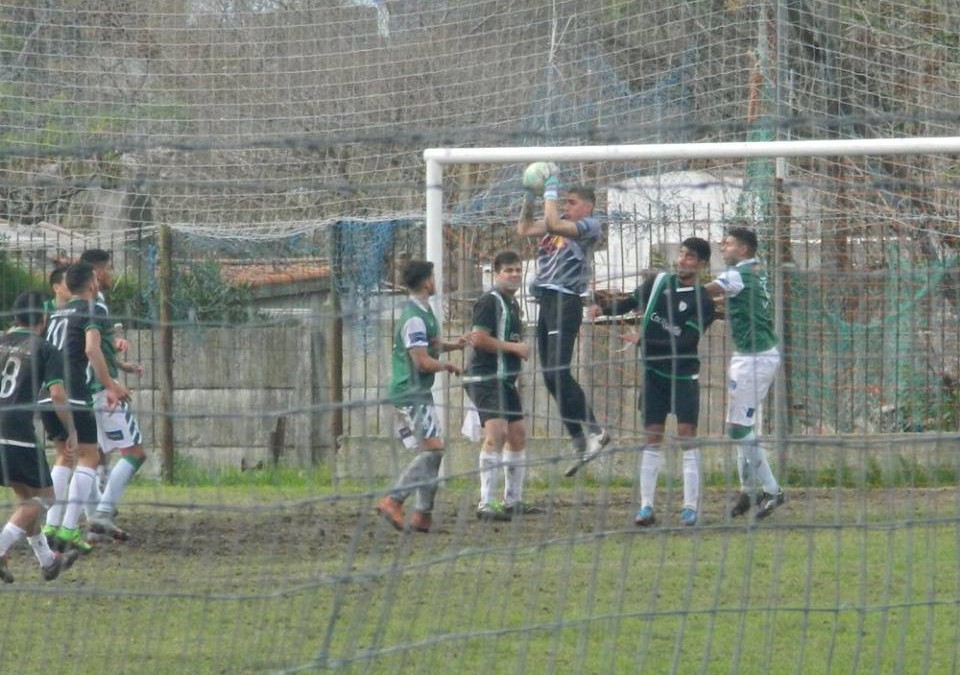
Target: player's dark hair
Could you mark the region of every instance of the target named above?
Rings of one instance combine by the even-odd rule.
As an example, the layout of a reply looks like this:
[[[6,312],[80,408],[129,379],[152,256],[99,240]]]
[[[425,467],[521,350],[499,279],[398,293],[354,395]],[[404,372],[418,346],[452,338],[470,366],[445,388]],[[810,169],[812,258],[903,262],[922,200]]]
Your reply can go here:
[[[505,251],[500,253],[494,258],[493,265],[494,272],[498,272],[506,265],[513,265],[522,262],[520,257],[515,251]]]
[[[726,229],[726,235],[734,238],[741,243],[746,245],[750,250],[751,255],[758,250],[758,241],[756,233],[752,230],[746,227],[740,226],[736,226]]]
[[[111,259],[111,254],[107,250],[96,248],[84,250],[79,259],[82,262],[88,263],[95,266],[108,263]]]
[[[699,260],[704,261],[709,261],[711,256],[711,248],[709,242],[699,237],[690,237],[682,241],[681,246],[682,246],[696,254]]]
[[[591,188],[586,186],[576,185],[567,189],[567,194],[573,194],[586,201],[590,202],[591,206],[596,204],[595,191]]]
[[[64,278],[66,270],[68,266],[64,265],[57,265],[51,272],[48,278],[48,282],[51,287],[62,282]]]
[[[419,290],[420,286],[432,276],[434,266],[432,262],[420,260],[410,260],[404,268],[402,276],[404,284],[410,291],[414,291]]]
[[[95,275],[95,269],[93,265],[87,262],[78,262],[69,266],[64,275],[67,286],[71,293],[77,293],[83,290],[84,288]]]
[[[15,299],[13,307],[13,316],[15,323],[19,326],[30,328],[43,324],[45,318],[44,297],[41,293],[32,291],[22,293]]]

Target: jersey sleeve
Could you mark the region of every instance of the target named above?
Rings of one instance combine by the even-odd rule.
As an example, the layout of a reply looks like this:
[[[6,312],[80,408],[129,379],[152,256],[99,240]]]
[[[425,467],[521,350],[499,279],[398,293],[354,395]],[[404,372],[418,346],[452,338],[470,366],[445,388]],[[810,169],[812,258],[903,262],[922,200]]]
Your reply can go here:
[[[649,298],[653,281],[652,277],[644,280],[642,284],[638,287],[628,296],[620,300],[614,300],[608,306],[604,308],[604,314],[611,316],[619,316],[638,309],[645,306]]]
[[[740,272],[734,268],[730,268],[717,276],[714,280],[717,283],[723,288],[725,296],[730,297],[734,297],[740,293],[744,287],[744,283]]]
[[[602,228],[598,220],[589,216],[588,218],[583,218],[576,222],[576,227],[578,232],[577,239],[590,242],[599,240],[602,236]]]
[[[43,386],[48,387],[53,384],[59,383],[64,384],[63,358],[60,353],[54,346],[47,342],[43,341],[40,348],[38,362],[43,370],[42,373]]]
[[[423,347],[430,348],[426,324],[421,317],[413,316],[406,321],[401,330],[401,334],[404,346],[408,350],[417,347]]]
[[[472,324],[473,329],[478,329],[483,330],[494,336],[497,334],[497,304],[495,299],[492,294],[488,293],[481,297],[474,306]]]

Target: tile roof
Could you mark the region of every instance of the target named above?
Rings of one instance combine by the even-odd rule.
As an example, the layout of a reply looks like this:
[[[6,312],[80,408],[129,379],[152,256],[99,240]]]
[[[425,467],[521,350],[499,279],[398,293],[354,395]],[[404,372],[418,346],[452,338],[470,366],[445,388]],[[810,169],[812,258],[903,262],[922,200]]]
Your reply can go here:
[[[256,287],[312,281],[331,278],[331,271],[328,261],[319,259],[306,260],[277,260],[266,262],[258,261],[220,260],[221,274],[223,281],[231,285]]]

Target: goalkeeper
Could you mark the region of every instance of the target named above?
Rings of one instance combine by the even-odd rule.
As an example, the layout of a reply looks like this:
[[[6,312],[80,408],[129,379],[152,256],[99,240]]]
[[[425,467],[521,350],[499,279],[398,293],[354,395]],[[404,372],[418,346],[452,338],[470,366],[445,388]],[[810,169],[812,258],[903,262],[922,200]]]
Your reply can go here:
[[[662,449],[667,415],[672,412],[677,418],[677,433],[682,448],[683,500],[680,523],[687,526],[695,525],[698,519],[700,483],[700,453],[695,442],[699,412],[699,339],[715,318],[714,301],[699,282],[700,273],[709,266],[710,244],[704,239],[692,237],[683,241],[678,251],[675,274],[663,272],[649,278],[626,299],[590,307],[590,316],[623,314],[642,309],[641,333],[632,331],[620,337],[625,341],[638,345],[644,364],[644,381],[641,398],[646,439],[640,461],[640,508],[634,519],[636,525],[646,527],[655,524],[654,500],[657,482],[664,460]]]
[[[573,352],[583,318],[584,300],[592,274],[592,263],[594,250],[602,236],[601,224],[594,216],[595,195],[591,188],[576,186],[565,191],[561,207],[559,199],[560,185],[556,175],[550,175],[544,182],[542,219],[535,219],[533,214],[534,194],[528,191],[517,225],[518,235],[539,237],[536,275],[530,290],[539,303],[537,330],[537,343],[546,388],[558,405],[564,425],[573,442],[577,457],[564,472],[567,477],[573,476],[584,464],[598,457],[610,439],[605,430],[599,425],[580,385],[571,372]]]

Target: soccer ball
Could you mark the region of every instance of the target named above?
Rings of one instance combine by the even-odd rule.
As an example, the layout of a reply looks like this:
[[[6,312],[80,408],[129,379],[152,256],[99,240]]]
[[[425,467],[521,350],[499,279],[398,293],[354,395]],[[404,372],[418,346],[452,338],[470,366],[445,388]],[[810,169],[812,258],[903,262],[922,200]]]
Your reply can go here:
[[[523,187],[527,190],[537,194],[542,194],[545,180],[552,175],[556,175],[559,171],[559,167],[552,162],[539,161],[529,164],[524,170],[522,179]]]

